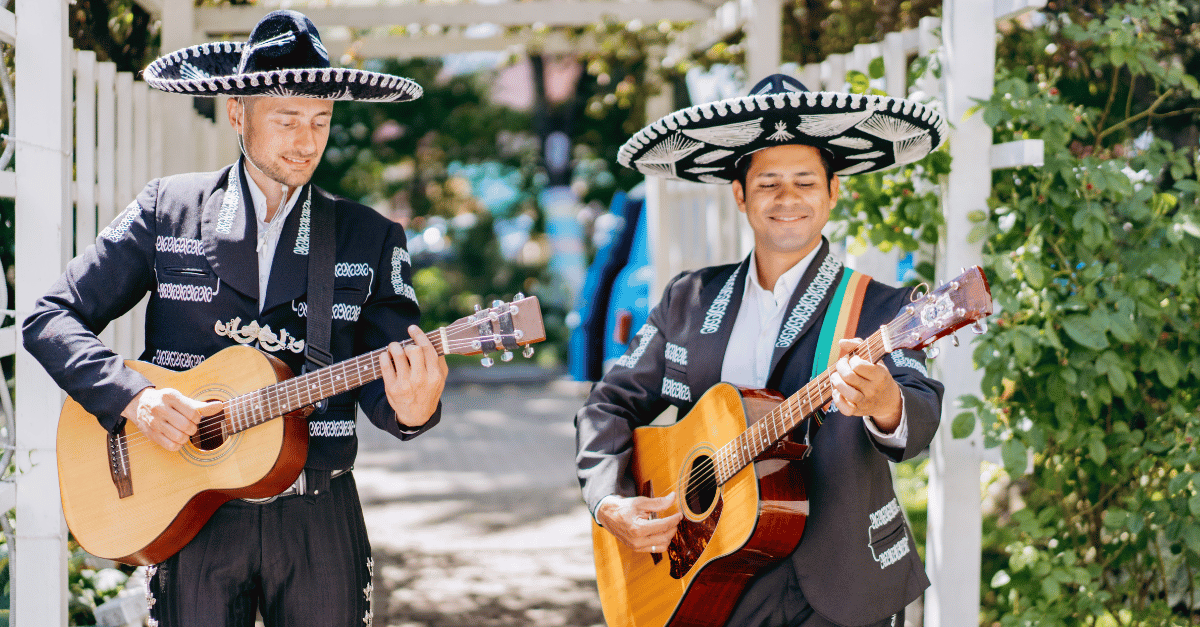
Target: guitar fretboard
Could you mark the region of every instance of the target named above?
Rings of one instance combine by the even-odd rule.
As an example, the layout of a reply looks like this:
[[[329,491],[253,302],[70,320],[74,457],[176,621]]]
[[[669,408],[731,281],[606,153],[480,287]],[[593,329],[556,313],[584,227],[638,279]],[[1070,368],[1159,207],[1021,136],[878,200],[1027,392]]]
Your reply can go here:
[[[225,418],[222,424],[223,435],[227,437],[344,392],[355,389],[383,377],[382,370],[379,364],[379,356],[388,349],[381,348],[346,360],[260,389],[231,399],[225,405]],[[443,344],[443,330],[439,329],[426,334],[440,357],[445,355]],[[414,340],[408,339],[400,343],[405,346],[413,344]]]
[[[832,385],[829,378],[834,368],[829,368],[819,375],[757,422],[718,450],[714,458],[717,485],[723,484],[783,437],[800,423],[832,400]],[[883,328],[870,336],[851,353],[874,363],[886,355]]]

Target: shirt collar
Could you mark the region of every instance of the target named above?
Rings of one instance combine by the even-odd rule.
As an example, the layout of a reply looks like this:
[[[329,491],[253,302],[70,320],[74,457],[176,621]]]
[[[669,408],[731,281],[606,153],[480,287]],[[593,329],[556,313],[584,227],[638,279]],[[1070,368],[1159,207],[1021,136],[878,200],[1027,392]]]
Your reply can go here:
[[[262,223],[266,222],[267,209],[265,193],[260,188],[252,177],[250,177],[243,162],[242,168],[244,177],[248,184],[247,186],[250,192],[252,206],[258,222]],[[295,204],[301,195],[300,190],[296,190],[290,196],[279,215],[275,216],[275,220],[280,221],[284,220]]]
[[[817,246],[811,252],[782,274],[776,282],[771,294],[778,306],[787,302],[821,247]],[[757,276],[756,251],[751,251],[748,271],[749,275],[746,284],[746,295],[755,294],[766,294],[767,290],[760,285]]]

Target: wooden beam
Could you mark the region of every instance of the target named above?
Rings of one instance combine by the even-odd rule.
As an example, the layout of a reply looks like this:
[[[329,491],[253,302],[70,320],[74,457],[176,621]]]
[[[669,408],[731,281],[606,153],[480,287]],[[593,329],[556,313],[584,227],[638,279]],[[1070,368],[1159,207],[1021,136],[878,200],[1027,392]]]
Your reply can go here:
[[[1041,167],[1044,163],[1044,141],[1040,139],[1019,140],[992,145],[990,154],[991,166],[993,170],[1028,166]]]
[[[1047,0],[996,0],[994,8],[994,16],[997,21],[1001,21],[1011,19],[1019,16],[1027,12],[1040,9],[1046,6]]]
[[[334,64],[347,52],[360,59],[435,57],[448,54],[473,51],[536,50],[552,54],[564,54],[572,52],[586,52],[598,49],[598,44],[594,36],[586,35],[576,38],[571,38],[560,32],[553,32],[546,35],[532,33],[478,38],[457,36],[417,37],[391,36],[374,36],[353,40],[325,40],[325,45]]]
[[[538,24],[551,27],[576,26],[589,26],[604,20],[655,22],[663,20],[682,22],[707,20],[713,16],[712,10],[690,0],[625,1],[617,0],[533,0],[525,2],[502,2],[486,4],[473,2],[443,3],[415,3],[395,5],[320,7],[299,7],[320,29],[336,26],[355,28],[372,28],[382,26],[403,26],[411,24],[453,26],[465,26],[488,23],[500,26],[524,26]],[[196,29],[208,36],[249,33],[268,10],[262,6],[196,7]]]

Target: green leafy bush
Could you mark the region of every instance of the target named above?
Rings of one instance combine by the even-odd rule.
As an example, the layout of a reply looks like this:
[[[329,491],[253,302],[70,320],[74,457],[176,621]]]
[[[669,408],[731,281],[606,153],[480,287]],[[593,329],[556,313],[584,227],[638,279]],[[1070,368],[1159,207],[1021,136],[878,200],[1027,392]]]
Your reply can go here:
[[[967,399],[968,412],[954,419],[954,435],[969,434],[980,417],[987,444],[1000,447],[1006,471],[1021,482],[1024,508],[987,521],[984,573],[984,624],[1002,625],[1136,625],[1195,624],[1200,612],[1200,487],[1200,322],[1196,310],[1200,279],[1200,210],[1195,141],[1178,146],[1156,136],[1164,122],[1186,123],[1191,110],[1165,109],[1163,103],[1200,99],[1196,78],[1184,72],[1179,55],[1169,54],[1171,38],[1195,26],[1180,20],[1181,8],[1171,1],[1120,4],[1094,14],[1050,13],[1047,26],[1013,35],[1022,54],[1000,55],[996,95],[981,107],[984,119],[996,129],[996,142],[1035,137],[1045,140],[1045,166],[995,173],[991,216],[981,216],[974,237],[984,238],[985,263],[999,312],[974,353],[983,370],[983,400]]]

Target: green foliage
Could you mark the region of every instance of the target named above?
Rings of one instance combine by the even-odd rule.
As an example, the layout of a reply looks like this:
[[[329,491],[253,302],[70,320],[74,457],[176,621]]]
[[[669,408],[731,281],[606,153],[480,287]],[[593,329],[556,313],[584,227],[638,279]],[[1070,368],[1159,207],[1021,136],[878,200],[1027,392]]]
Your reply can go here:
[[[1113,6],[1088,18],[1060,16],[1040,34],[1013,33],[1023,53],[1001,56],[995,95],[982,109],[983,118],[996,129],[996,142],[1035,137],[1045,141],[1044,166],[994,173],[990,216],[979,216],[986,266],[999,313],[975,349],[987,402],[974,401],[952,425],[956,437],[967,433],[978,416],[988,445],[999,447],[1007,472],[1025,483],[1024,507],[986,525],[983,621],[999,625],[1190,625],[1200,614],[1200,456],[1194,446],[1200,426],[1200,321],[1193,310],[1200,291],[1200,206],[1195,143],[1178,147],[1144,132],[1166,122],[1187,121],[1163,106],[1167,101],[1200,97],[1195,78],[1184,73],[1163,34],[1180,25],[1178,4],[1137,2]],[[1067,45],[1081,55],[1100,90],[1079,89],[1079,74],[1054,59]]]

